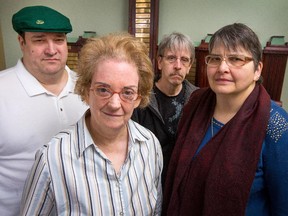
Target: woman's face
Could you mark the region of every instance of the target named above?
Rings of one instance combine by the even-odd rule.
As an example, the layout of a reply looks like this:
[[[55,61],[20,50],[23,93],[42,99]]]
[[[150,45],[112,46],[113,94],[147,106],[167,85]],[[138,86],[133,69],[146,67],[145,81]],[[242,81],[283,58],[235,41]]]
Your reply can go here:
[[[244,96],[248,96],[253,90],[257,80],[260,78],[262,67],[262,61],[258,65],[256,71],[253,60],[249,61],[249,59],[243,66],[239,66],[227,65],[227,60],[222,60],[219,66],[215,66],[207,65],[207,76],[211,89],[218,95]],[[227,58],[227,56],[232,55],[239,55],[247,57],[252,58],[252,54],[245,50],[240,48],[236,51],[232,51],[228,50],[222,45],[216,45],[213,49],[210,54],[219,56]]]
[[[130,101],[121,99],[118,93],[122,92],[122,98],[138,93],[138,86],[139,78],[137,69],[135,65],[124,61],[120,61],[113,59],[105,59],[107,60],[100,61],[95,69],[91,84],[91,88],[89,92],[87,102],[90,107],[91,117],[91,124],[93,128],[100,131],[115,130],[120,130],[125,127],[132,114],[134,109],[139,105],[141,99],[140,98]],[[112,93],[110,98],[103,97],[103,95],[107,94],[107,90]],[[95,93],[98,88],[98,94]]]

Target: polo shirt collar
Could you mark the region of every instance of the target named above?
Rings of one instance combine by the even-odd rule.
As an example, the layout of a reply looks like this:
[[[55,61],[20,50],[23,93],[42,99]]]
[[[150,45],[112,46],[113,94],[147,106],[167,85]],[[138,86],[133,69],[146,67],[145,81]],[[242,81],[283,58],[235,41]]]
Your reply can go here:
[[[16,73],[25,90],[30,97],[46,93],[47,94],[52,95],[51,92],[47,91],[39,82],[34,76],[29,73],[23,64],[21,59],[19,59],[16,66]],[[65,67],[66,72],[67,70],[68,75],[68,79],[67,83],[65,87],[62,91],[60,95],[64,96],[71,92],[74,92],[74,86],[75,86],[74,82],[77,78],[72,75],[72,71],[66,66]]]

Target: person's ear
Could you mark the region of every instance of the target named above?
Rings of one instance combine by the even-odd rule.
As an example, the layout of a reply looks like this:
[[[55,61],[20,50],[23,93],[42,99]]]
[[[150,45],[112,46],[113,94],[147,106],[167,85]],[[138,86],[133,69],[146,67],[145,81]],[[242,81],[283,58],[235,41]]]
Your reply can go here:
[[[17,38],[21,49],[22,51],[23,49],[24,44],[25,46],[25,41],[23,37],[20,35],[19,34]]]
[[[162,61],[163,63],[162,59],[163,60],[161,56],[159,56],[157,57],[157,61],[158,69],[161,70],[162,70]]]
[[[257,81],[260,79],[263,67],[263,63],[261,62],[259,62],[254,74],[254,80]]]

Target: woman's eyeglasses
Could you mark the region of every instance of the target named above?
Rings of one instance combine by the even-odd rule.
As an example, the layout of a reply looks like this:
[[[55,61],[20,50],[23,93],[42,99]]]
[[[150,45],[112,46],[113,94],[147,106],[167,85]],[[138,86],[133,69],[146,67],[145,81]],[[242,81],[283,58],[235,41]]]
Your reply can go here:
[[[251,61],[253,61],[253,58],[244,56],[245,55],[228,55],[224,57],[219,55],[207,55],[205,58],[205,62],[208,66],[217,67],[221,65],[222,61],[225,61],[228,66],[240,67],[243,66]]]
[[[128,87],[124,87],[120,92],[117,92],[113,90],[109,87],[101,84],[102,85],[95,85],[94,88],[90,88],[91,91],[93,91],[94,95],[100,98],[104,99],[108,99],[112,97],[115,93],[117,93],[122,101],[126,102],[131,103],[137,99],[139,97],[137,91],[136,91],[132,88]]]

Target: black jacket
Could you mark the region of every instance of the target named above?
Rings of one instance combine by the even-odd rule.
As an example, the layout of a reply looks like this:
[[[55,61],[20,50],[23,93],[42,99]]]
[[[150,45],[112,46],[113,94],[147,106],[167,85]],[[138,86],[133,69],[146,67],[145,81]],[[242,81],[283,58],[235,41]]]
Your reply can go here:
[[[163,119],[158,109],[158,107],[156,99],[154,92],[152,92],[150,103],[146,108],[142,109],[138,108],[134,110],[132,117],[132,119],[150,130],[155,134],[159,141],[162,147],[162,148],[164,163],[163,171],[162,176],[162,183],[164,183],[165,178],[167,169],[174,145],[175,145],[176,137],[171,137],[165,128]],[[185,80],[184,79],[183,85],[186,85],[185,97],[184,101],[187,102],[190,96],[190,94],[198,88],[190,83],[189,81]]]

